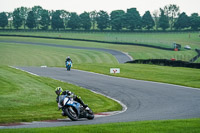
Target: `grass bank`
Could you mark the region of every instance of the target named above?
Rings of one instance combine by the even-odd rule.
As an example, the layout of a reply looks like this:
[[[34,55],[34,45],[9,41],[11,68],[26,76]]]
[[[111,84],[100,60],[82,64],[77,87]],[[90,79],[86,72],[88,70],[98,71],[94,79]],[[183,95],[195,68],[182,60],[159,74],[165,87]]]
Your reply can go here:
[[[0,57],[1,55],[0,61],[0,65],[7,65],[28,66],[39,66],[43,65],[52,66],[65,66],[64,62],[67,56],[71,55],[70,56],[73,60],[73,62],[78,63],[85,63],[83,62],[90,63],[109,63],[114,64],[118,63],[116,59],[112,55],[108,53],[90,50],[85,50],[75,49],[56,47],[52,47],[36,45],[32,45],[20,43],[8,42],[0,42]],[[27,42],[48,43],[52,44],[53,43],[57,44],[55,40],[51,42],[48,41],[50,40],[38,39],[30,39],[24,38],[26,39],[20,38],[16,39],[17,38],[7,38],[6,40],[14,41],[15,40],[15,41],[19,40]],[[63,44],[68,43],[68,41],[62,42],[61,40],[60,44],[65,45]],[[0,39],[0,40],[4,40],[6,39]]]
[[[28,133],[26,132],[33,133],[59,133],[61,132],[66,133],[70,132],[77,133],[199,133],[200,131],[200,119],[189,119],[187,120],[172,120],[156,121],[152,121],[134,122],[118,123],[102,124],[94,125],[68,126],[62,127],[44,128],[24,129],[6,129],[0,130],[0,132],[9,133]]]
[[[156,65],[138,64],[87,64],[77,65],[75,63],[74,68],[93,72],[100,73],[108,75],[123,77],[134,79],[135,79],[160,82],[174,84],[192,87],[199,88],[200,88],[200,73],[199,69],[188,68],[180,67],[176,67],[160,66]],[[120,68],[120,73],[114,74],[110,74],[110,68]]]

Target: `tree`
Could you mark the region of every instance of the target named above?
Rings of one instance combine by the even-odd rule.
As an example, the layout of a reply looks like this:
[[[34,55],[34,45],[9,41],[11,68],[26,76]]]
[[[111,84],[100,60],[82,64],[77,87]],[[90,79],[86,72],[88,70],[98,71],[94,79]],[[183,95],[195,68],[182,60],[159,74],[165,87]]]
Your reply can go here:
[[[78,17],[77,13],[74,12],[70,14],[70,17],[68,23],[68,27],[72,29],[73,30],[80,28],[80,23],[81,25],[80,20],[81,22],[79,15]]]
[[[7,12],[8,21],[10,29],[12,29],[12,25],[13,17],[13,13],[11,12]]]
[[[154,21],[149,11],[146,11],[144,15],[142,17],[142,25],[144,28],[149,30],[153,28],[155,25]]]
[[[93,31],[95,28],[96,21],[97,15],[97,11],[95,10],[93,11],[92,12],[91,10],[90,15],[92,26]]]
[[[0,15],[0,27],[2,27],[4,29],[8,24],[8,18],[5,12],[1,12]]]
[[[169,20],[170,27],[171,31],[173,27],[175,22],[175,18],[177,18],[180,13],[179,12],[179,7],[178,6],[174,4],[171,4],[164,7],[165,16],[166,14]]]
[[[159,25],[158,27],[159,19],[159,15],[158,17],[159,11],[158,10],[154,10],[153,12],[153,16],[155,17],[153,17],[155,24],[155,29],[158,30],[158,29]]]
[[[86,30],[90,30],[91,26],[91,21],[90,14],[86,12],[85,12],[81,14],[80,13],[81,27],[84,28]]]
[[[101,31],[107,28],[108,28],[109,24],[109,17],[108,13],[102,10],[98,12],[97,15],[97,26]]]
[[[17,29],[22,26],[22,21],[23,21],[20,15],[20,10],[19,9],[15,9],[13,13],[13,26]]]
[[[190,25],[193,30],[197,30],[200,26],[200,18],[198,14],[199,13],[193,13],[190,17]]]
[[[59,30],[60,28],[64,28],[63,18],[62,20],[61,15],[61,11],[59,10],[55,10],[57,11],[53,12],[52,19],[52,28],[55,29]]]
[[[40,6],[36,6],[32,7],[32,10],[34,14],[35,18],[36,25],[37,29],[39,29],[39,25],[41,18],[41,14],[43,10],[44,9]]]
[[[25,30],[27,16],[28,15],[28,11],[29,9],[25,7],[21,7],[19,8],[20,14],[21,19],[22,17],[22,23],[24,27]]]
[[[50,24],[50,18],[48,10],[42,10],[41,16],[40,25],[41,25],[43,30],[47,30]]]
[[[160,26],[163,30],[167,30],[165,29],[169,28],[169,24],[168,17],[164,14],[164,10],[160,9],[161,12],[159,20],[159,28]]]
[[[112,29],[119,31],[120,30],[123,28],[123,22],[125,14],[126,13],[122,10],[114,10],[116,11],[112,11],[110,15],[111,17],[111,23]]]
[[[64,10],[60,10],[61,12],[61,17],[63,20],[64,24],[64,28],[67,27],[67,24],[69,20],[70,13]]]
[[[28,14],[27,21],[26,19],[26,24],[29,29],[32,29],[36,27],[36,24],[34,15],[33,11],[30,11]]]
[[[184,12],[180,14],[177,20],[174,25],[175,29],[183,29],[189,27],[189,18],[186,14],[185,12]]]
[[[136,8],[129,8],[131,9],[127,9],[127,12],[125,16],[125,23],[128,30],[129,28],[132,32],[134,29],[140,29],[141,27],[141,17],[139,13]]]

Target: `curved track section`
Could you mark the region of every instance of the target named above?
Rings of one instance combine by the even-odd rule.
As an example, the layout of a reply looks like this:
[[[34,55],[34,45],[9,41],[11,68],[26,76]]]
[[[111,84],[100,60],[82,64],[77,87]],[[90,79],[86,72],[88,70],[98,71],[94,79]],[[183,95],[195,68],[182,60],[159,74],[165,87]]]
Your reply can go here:
[[[124,63],[128,61],[131,61],[132,60],[131,56],[128,55],[120,51],[109,49],[100,48],[84,47],[73,46],[67,45],[50,44],[46,43],[42,43],[28,42],[12,41],[0,41],[0,42],[11,43],[23,44],[36,45],[40,45],[54,47],[69,48],[78,49],[93,50],[106,52],[111,54],[117,59],[119,63]]]
[[[96,118],[93,120],[86,120],[73,122],[68,120],[56,122],[34,122],[30,124],[20,125],[16,126],[2,127],[0,128],[26,128],[33,127],[31,128],[39,127],[43,127],[66,126],[71,125],[94,124],[117,122],[139,121],[146,120],[158,120],[175,119],[200,118],[200,90],[198,89],[180,86],[168,84],[158,83],[146,81],[135,80],[131,79],[108,76],[104,75],[72,69],[71,71],[66,71],[65,68],[52,68],[30,67],[17,67],[20,69],[32,73],[36,74],[40,76],[48,77],[77,85],[103,94],[113,98],[122,102],[127,106],[127,110],[124,112],[119,114],[106,117]]]

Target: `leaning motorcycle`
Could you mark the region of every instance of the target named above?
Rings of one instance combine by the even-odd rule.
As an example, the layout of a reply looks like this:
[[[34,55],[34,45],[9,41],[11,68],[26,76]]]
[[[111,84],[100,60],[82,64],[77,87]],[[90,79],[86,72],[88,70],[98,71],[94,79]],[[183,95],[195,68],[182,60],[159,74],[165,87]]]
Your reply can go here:
[[[71,61],[67,61],[66,63],[66,67],[68,71],[70,71],[72,64],[72,62]]]
[[[67,95],[65,95],[63,101],[62,111],[64,112],[64,115],[69,117],[72,121],[76,121],[81,118],[86,118],[90,120],[94,119],[94,114],[93,112],[89,107],[85,108],[79,103],[78,102],[73,100],[73,97],[71,97]]]

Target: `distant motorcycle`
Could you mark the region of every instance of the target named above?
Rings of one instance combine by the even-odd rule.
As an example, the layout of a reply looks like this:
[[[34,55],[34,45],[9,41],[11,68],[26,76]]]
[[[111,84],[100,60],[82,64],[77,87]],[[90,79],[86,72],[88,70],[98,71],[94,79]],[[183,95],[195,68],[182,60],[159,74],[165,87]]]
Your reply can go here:
[[[72,62],[71,61],[67,61],[66,63],[66,67],[68,71],[70,71],[72,64]]]
[[[67,95],[65,95],[63,99],[63,103],[62,110],[64,112],[64,116],[68,116],[72,121],[76,121],[81,118],[86,118],[90,120],[94,119],[94,115],[92,110],[89,107],[85,108],[79,103],[78,102],[73,100],[73,97],[71,97]]]

